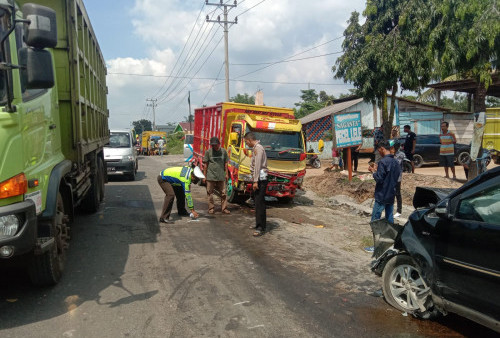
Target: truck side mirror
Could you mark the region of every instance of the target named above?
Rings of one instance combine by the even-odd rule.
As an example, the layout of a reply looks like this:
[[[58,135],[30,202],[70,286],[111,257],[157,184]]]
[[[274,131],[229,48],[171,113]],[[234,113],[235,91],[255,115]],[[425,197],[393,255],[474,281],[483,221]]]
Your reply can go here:
[[[29,20],[29,23],[25,23],[25,41],[28,46],[40,49],[47,48],[54,48],[57,44],[57,35],[56,12],[50,8],[30,3],[26,3],[22,8],[24,20]]]
[[[237,146],[238,140],[239,136],[238,138],[238,133],[236,132],[231,132],[230,135],[230,144],[234,146]]]
[[[23,86],[28,89],[43,89],[52,88],[55,83],[51,54],[47,51],[39,49],[27,48],[21,48],[19,51],[19,62],[21,67],[21,77]]]
[[[318,145],[318,149],[320,153],[322,153],[324,149],[324,142],[321,138],[321,140],[319,140]]]

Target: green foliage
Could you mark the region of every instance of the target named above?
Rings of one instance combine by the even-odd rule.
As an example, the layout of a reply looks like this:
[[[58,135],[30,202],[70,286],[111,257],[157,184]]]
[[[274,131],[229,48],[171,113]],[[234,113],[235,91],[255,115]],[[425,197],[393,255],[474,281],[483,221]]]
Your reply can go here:
[[[166,146],[167,150],[168,148],[169,154],[183,154],[184,144],[184,133],[182,132],[176,132],[178,133],[171,134],[167,136],[167,141]]]
[[[137,135],[138,134],[142,134],[143,131],[151,131],[152,129],[152,122],[148,120],[144,119],[143,119],[136,121],[132,122],[132,124]]]
[[[498,60],[500,48],[500,14],[496,0],[469,0],[465,1],[447,0],[431,0],[430,5],[430,14],[421,18],[432,28],[426,53],[437,60],[435,67],[438,75],[442,78],[456,73],[460,78],[474,78],[479,84],[474,95],[474,106],[477,111],[483,111],[485,107],[485,93],[492,80],[492,71],[498,67]]]
[[[295,113],[295,117],[298,119],[308,115],[311,113],[317,111],[325,106],[319,100],[319,96],[314,89],[308,89],[306,90],[301,90],[302,95],[300,97],[302,101],[294,104],[298,108],[294,108]]]
[[[250,104],[254,105],[255,103],[255,96],[248,96],[250,95],[246,93],[244,94],[238,94],[230,99],[230,102],[246,104]]]
[[[426,7],[427,0],[390,0],[386,1],[374,0],[368,0],[363,16],[367,17],[363,25],[359,24],[359,13],[353,12],[348,22],[348,26],[344,32],[344,41],[342,45],[344,53],[332,68],[335,77],[351,83],[355,86],[357,95],[373,102],[378,102],[382,109],[382,118],[386,126],[384,132],[388,137],[393,122],[395,106],[395,97],[398,89],[417,91],[426,85],[430,78],[431,60],[422,52],[429,26],[422,25],[419,18]],[[389,112],[387,106],[387,91],[391,92],[392,99]]]
[[[500,98],[499,98],[492,96],[488,96],[486,100],[486,106],[487,108],[500,107]]]

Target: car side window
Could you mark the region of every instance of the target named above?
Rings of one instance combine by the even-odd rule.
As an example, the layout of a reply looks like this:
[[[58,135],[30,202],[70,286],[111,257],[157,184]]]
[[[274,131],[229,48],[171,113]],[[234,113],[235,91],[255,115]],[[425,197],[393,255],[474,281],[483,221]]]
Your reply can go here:
[[[475,221],[488,223],[498,225],[500,226],[500,184],[497,184],[479,193],[461,200],[458,207],[456,215],[458,219]]]

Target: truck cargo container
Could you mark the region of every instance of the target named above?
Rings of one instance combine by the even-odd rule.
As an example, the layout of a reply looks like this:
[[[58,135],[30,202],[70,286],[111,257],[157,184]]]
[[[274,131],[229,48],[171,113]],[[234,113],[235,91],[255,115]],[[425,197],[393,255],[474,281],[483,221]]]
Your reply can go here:
[[[52,0],[24,1],[0,0],[1,69],[0,74],[0,264],[22,265],[26,267],[33,283],[41,285],[55,284],[61,278],[70,237],[69,225],[73,218],[75,208],[81,206],[92,212],[97,210],[104,196],[106,170],[103,158],[103,147],[109,140],[106,76],[106,66],[82,0]]]
[[[293,109],[225,102],[209,107],[195,109],[193,152],[192,162],[203,167],[203,158],[205,151],[209,149],[209,139],[214,136],[220,139],[222,147],[228,150],[230,161],[228,167],[230,179],[227,184],[227,194],[229,202],[237,202],[248,198],[252,191],[251,185],[252,179],[250,174],[251,152],[245,145],[244,136],[247,132],[254,132],[266,151],[269,172],[268,177],[269,182],[266,194],[275,197],[284,202],[291,201],[302,183],[306,172],[306,157],[305,144],[302,132],[302,126],[299,120],[295,119]]]

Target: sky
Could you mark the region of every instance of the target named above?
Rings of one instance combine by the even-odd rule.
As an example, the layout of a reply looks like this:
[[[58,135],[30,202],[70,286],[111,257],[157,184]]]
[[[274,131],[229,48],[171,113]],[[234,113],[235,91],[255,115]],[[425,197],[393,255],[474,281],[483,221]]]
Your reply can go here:
[[[191,111],[203,105],[209,106],[225,100],[224,43],[222,27],[217,23],[207,23],[205,19],[207,15],[213,20],[224,16],[220,6],[206,5],[204,0],[120,0],[120,7],[115,1],[84,0],[85,5],[107,65],[108,106],[110,111],[109,128],[130,128],[133,122],[143,118],[153,120],[151,100],[156,100],[155,119],[156,124],[183,121],[189,115],[188,96],[190,90]],[[343,32],[352,11],[363,12],[365,0],[342,1],[338,0],[239,0],[236,6],[229,11],[228,19],[233,22],[237,16],[239,21],[229,28],[229,60],[230,96],[247,93],[252,96],[259,90],[263,91],[265,105],[293,108],[295,103],[300,102],[301,89],[325,90],[327,94],[337,96],[353,87],[334,78],[331,69],[340,53]],[[234,0],[223,0],[230,5]],[[221,0],[211,0],[212,4]]]

